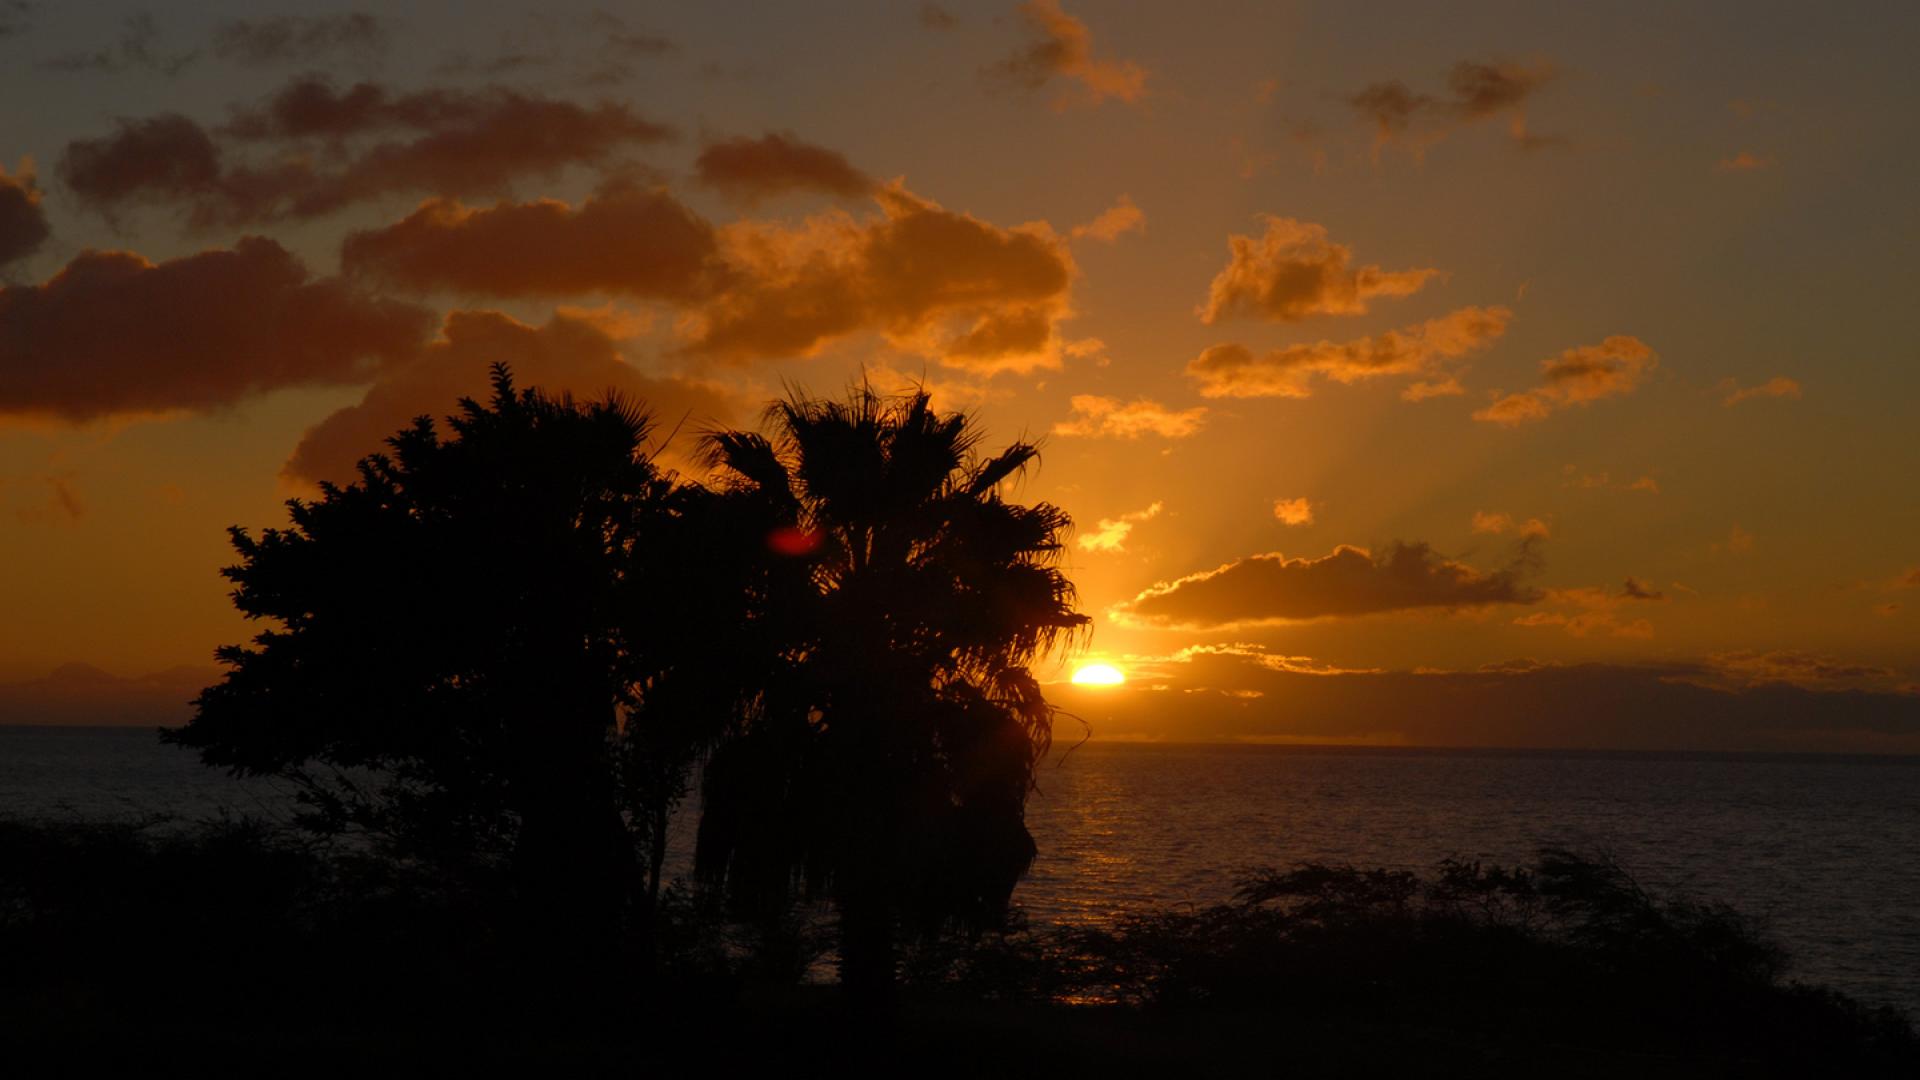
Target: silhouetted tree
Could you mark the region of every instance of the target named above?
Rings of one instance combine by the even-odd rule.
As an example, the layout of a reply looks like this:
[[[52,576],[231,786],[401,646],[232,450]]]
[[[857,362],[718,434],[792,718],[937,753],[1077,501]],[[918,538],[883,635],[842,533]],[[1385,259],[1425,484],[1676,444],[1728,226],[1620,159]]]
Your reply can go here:
[[[1055,565],[1070,519],[1054,505],[1017,505],[1001,498],[1001,487],[1037,458],[1035,445],[1019,441],[994,457],[977,455],[981,434],[965,415],[935,412],[925,392],[887,399],[863,384],[841,402],[796,395],[768,410],[771,438],[734,430],[709,436],[709,450],[739,516],[763,528],[768,598],[757,643],[772,651],[753,676],[761,693],[706,765],[696,862],[699,873],[745,904],[780,904],[798,887],[804,894],[830,897],[840,912],[842,983],[860,999],[884,998],[894,978],[895,920],[927,932],[945,925],[984,926],[1003,920],[1012,889],[1036,853],[1023,816],[1035,765],[1049,745],[1052,714],[1028,665],[1088,623],[1072,609],[1072,587]]]
[[[237,773],[286,777],[298,785],[307,825],[324,831],[365,830],[407,855],[470,868],[507,870],[540,916],[577,927],[603,929],[634,882],[637,843],[659,847],[661,823],[699,746],[698,719],[666,708],[650,714],[642,691],[662,683],[682,656],[652,624],[672,624],[688,597],[649,604],[645,587],[657,562],[692,549],[670,479],[647,454],[648,418],[615,396],[589,405],[515,389],[505,366],[495,366],[491,401],[463,400],[445,439],[426,416],[388,441],[392,452],[366,458],[351,486],[323,485],[318,500],[288,502],[292,526],[254,536],[239,527],[230,532],[241,562],[225,570],[238,609],[270,624],[250,645],[223,647],[224,679],[201,693],[193,721],[166,737]]]

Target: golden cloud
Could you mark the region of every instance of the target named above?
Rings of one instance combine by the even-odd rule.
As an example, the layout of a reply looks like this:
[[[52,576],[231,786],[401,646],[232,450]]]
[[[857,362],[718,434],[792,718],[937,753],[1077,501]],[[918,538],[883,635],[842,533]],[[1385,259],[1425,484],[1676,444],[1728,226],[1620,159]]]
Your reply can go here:
[[[984,373],[1054,367],[1083,343],[1062,342],[1057,325],[1070,314],[1068,292],[1077,271],[1065,241],[1043,222],[1005,228],[938,206],[895,183],[873,193],[881,213],[863,220],[836,209],[794,224],[747,219],[716,227],[662,191],[616,185],[574,207],[554,199],[473,208],[433,199],[399,224],[350,236],[343,248],[343,264],[350,272],[416,291],[451,291],[513,299],[599,293],[667,302],[678,308],[683,353],[735,362],[813,355],[829,344],[858,333],[878,333],[893,345],[953,367]]]
[[[1075,238],[1090,238],[1112,243],[1127,232],[1144,232],[1146,219],[1144,214],[1128,195],[1122,194],[1114,204],[1087,223],[1073,227],[1070,234]]]
[[[1347,385],[1374,377],[1440,375],[1442,363],[1487,347],[1502,337],[1513,314],[1508,308],[1464,308],[1409,328],[1341,343],[1327,341],[1282,347],[1258,356],[1241,344],[1211,346],[1186,366],[1187,374],[1200,380],[1200,392],[1206,397],[1311,397],[1315,375]]]
[[[1057,423],[1052,429],[1054,434],[1069,437],[1108,437],[1134,439],[1150,434],[1169,439],[1185,438],[1197,432],[1203,424],[1207,409],[1201,406],[1183,410],[1171,410],[1157,402],[1142,398],[1124,404],[1120,399],[1093,395],[1076,395],[1069,401],[1074,414],[1073,419]]]
[[[1069,313],[1068,292],[1077,270],[1063,239],[1043,222],[1005,229],[925,200],[895,183],[876,193],[881,216],[860,221],[838,211],[809,218],[799,226],[753,221],[736,222],[721,230],[720,241],[728,276],[723,288],[688,312],[689,353],[731,360],[811,355],[829,343],[857,332],[877,332],[897,347],[927,355],[948,366],[987,372],[1059,367],[1065,348],[1056,327]]]
[[[1796,380],[1782,376],[1776,376],[1760,384],[1742,388],[1732,379],[1723,380],[1719,388],[1723,393],[1722,405],[1730,407],[1745,401],[1760,398],[1787,398],[1798,399],[1802,397],[1802,387]]]
[[[1266,231],[1260,239],[1238,234],[1229,238],[1230,262],[1212,281],[1207,302],[1200,310],[1201,320],[1209,325],[1227,317],[1251,317],[1291,323],[1316,315],[1350,315],[1366,313],[1368,300],[1379,297],[1405,297],[1418,291],[1440,271],[1428,268],[1386,272],[1375,264],[1351,269],[1351,249],[1329,241],[1324,226],[1265,214]]]
[[[1600,588],[1584,587],[1547,590],[1544,601],[1554,609],[1533,612],[1514,618],[1514,625],[1530,627],[1559,627],[1576,638],[1600,634],[1623,638],[1648,639],[1654,636],[1654,625],[1647,618],[1622,618],[1621,611],[1625,605],[1663,599],[1661,594],[1649,590],[1635,579],[1628,577],[1625,589],[1617,595]]]
[[[1146,96],[1147,71],[1131,60],[1095,59],[1090,31],[1084,22],[1063,12],[1057,0],[1028,0],[1019,9],[1036,39],[1029,46],[989,69],[989,74],[1034,91],[1058,77],[1079,83],[1080,95],[1063,95],[1055,101],[1055,108],[1064,109],[1079,99],[1094,105],[1111,98],[1131,104]]]
[[[1509,426],[1542,420],[1555,411],[1609,397],[1630,393],[1657,364],[1656,354],[1643,342],[1631,336],[1615,335],[1597,345],[1572,348],[1541,363],[1543,374],[1542,386],[1498,397],[1489,405],[1473,414],[1474,419]]]
[[[1311,524],[1314,518],[1314,509],[1312,503],[1306,497],[1275,500],[1273,508],[1274,516],[1286,526],[1302,526]]]
[[[1080,536],[1076,542],[1083,550],[1113,553],[1124,551],[1126,542],[1137,524],[1151,519],[1159,515],[1164,505],[1156,500],[1145,509],[1112,518],[1100,519],[1094,531]]]

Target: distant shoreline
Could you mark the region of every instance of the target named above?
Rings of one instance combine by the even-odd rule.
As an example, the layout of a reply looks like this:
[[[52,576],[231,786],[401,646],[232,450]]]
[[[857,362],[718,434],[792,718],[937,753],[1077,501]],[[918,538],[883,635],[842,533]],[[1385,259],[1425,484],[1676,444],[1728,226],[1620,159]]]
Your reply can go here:
[[[1708,750],[1582,747],[1541,747],[1405,745],[1340,742],[1277,742],[1258,739],[1157,739],[1123,736],[1095,737],[1083,743],[1056,739],[1048,761],[1054,761],[1097,745],[1102,752],[1147,749],[1181,751],[1222,750],[1372,756],[1418,756],[1572,758],[1593,760],[1716,761],[1724,760],[1880,764],[1920,766],[1920,753],[1800,750]],[[0,722],[0,732],[132,734],[138,732],[152,733],[177,726],[160,724],[30,723]]]

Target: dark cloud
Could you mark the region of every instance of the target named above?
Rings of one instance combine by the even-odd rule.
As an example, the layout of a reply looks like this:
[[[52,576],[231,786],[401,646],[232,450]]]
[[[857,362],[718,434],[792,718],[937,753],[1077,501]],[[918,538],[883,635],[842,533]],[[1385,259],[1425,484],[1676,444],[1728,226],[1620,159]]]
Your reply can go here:
[[[151,12],[140,11],[128,15],[123,22],[121,37],[111,46],[92,51],[68,53],[43,62],[40,67],[50,70],[74,73],[115,73],[137,68],[157,71],[169,77],[177,76],[197,59],[198,53],[164,55],[154,50],[160,28]]]
[[[447,317],[441,339],[426,348],[415,361],[385,370],[359,403],[331,414],[305,433],[282,473],[293,480],[345,482],[354,478],[356,461],[385,448],[384,440],[422,415],[438,417],[450,414],[461,397],[485,397],[490,363],[502,360],[511,363],[518,385],[594,399],[612,391],[646,407],[661,425],[660,438],[678,425],[681,439],[691,446],[689,432],[734,421],[735,405],[725,393],[705,384],[676,376],[649,374],[623,360],[616,336],[584,314],[558,314],[543,326],[531,326],[494,311],[457,311]]]
[[[1621,595],[1630,599],[1656,601],[1665,599],[1665,594],[1657,589],[1629,575],[1625,580]]]
[[[1037,90],[1058,77],[1080,84],[1079,94],[1060,97],[1055,108],[1064,108],[1078,99],[1094,105],[1111,98],[1132,104],[1146,95],[1147,71],[1132,60],[1095,59],[1091,35],[1086,23],[1063,12],[1057,0],[1030,0],[1019,7],[1034,40],[1025,48],[986,70],[989,76],[1029,90]]]
[[[0,166],[0,270],[35,253],[51,234],[33,172],[28,167],[10,175],[4,166]]]
[[[1548,63],[1530,67],[1512,63],[1461,61],[1447,75],[1448,97],[1413,90],[1400,80],[1375,81],[1347,98],[1347,103],[1374,131],[1376,148],[1397,140],[1409,140],[1416,153],[1444,139],[1459,127],[1506,116],[1510,138],[1520,149],[1533,149],[1560,141],[1557,137],[1533,135],[1526,130],[1525,107],[1529,99],[1554,78],[1554,69]]]
[[[1714,660],[1637,666],[1612,664],[1545,665],[1526,661],[1455,672],[1349,670],[1243,646],[1201,647],[1163,658],[1128,658],[1130,682],[1123,688],[1095,690],[1063,684],[1047,688],[1049,700],[1077,714],[1096,718],[1094,736],[1150,736],[1169,740],[1370,741],[1430,746],[1692,751],[1920,751],[1920,694],[1892,689],[1823,688],[1779,682],[1709,682],[1720,668]]]
[[[551,200],[471,209],[447,202],[431,203],[396,225],[350,237],[343,254],[348,270],[418,291],[448,290],[511,298],[593,292],[669,301],[679,306],[685,353],[737,362],[811,355],[832,342],[860,333],[879,333],[896,346],[936,358],[950,366],[989,372],[1058,366],[1067,349],[1057,326],[1069,314],[1068,295],[1076,270],[1064,239],[1042,224],[1008,229],[944,208],[893,184],[872,193],[881,213],[863,220],[837,210],[796,224],[748,219],[715,228],[662,192],[615,187],[574,207]]]
[[[598,293],[689,302],[715,294],[720,273],[715,227],[663,191],[616,187],[572,207],[555,199],[471,209],[451,200],[432,199],[402,221],[383,228],[351,234],[342,245],[343,271],[415,292],[445,291],[497,297],[563,297]]]
[[[431,317],[421,308],[368,296],[335,279],[313,279],[301,262],[272,240],[248,236],[230,250],[212,250],[156,264],[130,252],[84,252],[43,284],[0,288],[0,414],[83,421],[105,416],[217,407],[281,387],[367,381],[380,367],[411,357],[430,329]]]
[[[1352,315],[1366,313],[1368,300],[1381,297],[1404,297],[1415,293],[1440,272],[1428,267],[1389,272],[1376,265],[1351,267],[1352,249],[1329,241],[1324,226],[1271,215],[1261,215],[1267,230],[1259,240],[1243,235],[1229,236],[1230,262],[1211,282],[1208,299],[1201,311],[1202,321],[1211,324],[1228,317],[1252,317],[1272,321],[1292,322],[1319,315]]]
[[[436,89],[398,95],[380,84],[360,83],[342,91],[317,76],[297,78],[259,106],[240,110],[217,135],[177,113],[119,122],[115,133],[68,143],[59,173],[83,204],[106,213],[141,204],[183,205],[197,227],[318,217],[361,202],[404,193],[466,197],[504,194],[518,180],[552,177],[570,166],[607,166],[629,148],[669,140],[673,131],[611,101],[591,106],[499,88],[468,90]],[[233,143],[265,143],[274,151],[263,165],[233,160]]]
[[[389,36],[389,25],[377,15],[361,12],[316,16],[283,15],[257,19],[228,19],[216,28],[212,47],[215,55],[224,60],[254,66],[313,63],[348,56],[378,54],[385,50]]]
[[[31,0],[0,0],[0,40],[26,33],[32,27],[39,5]]]
[[[221,152],[210,135],[197,123],[184,116],[171,113],[138,119],[120,119],[112,135],[90,140],[70,141],[57,168],[61,179],[82,202],[106,209],[141,200],[191,200],[222,184]]]
[[[815,192],[847,198],[865,197],[875,190],[875,181],[852,165],[842,153],[799,140],[793,133],[775,132],[756,138],[739,137],[707,144],[695,162],[696,175],[700,183],[742,203],[753,204],[768,198],[795,192]]]
[[[1399,79],[1371,84],[1348,98],[1348,103],[1375,127],[1377,136],[1382,139],[1388,139],[1405,132],[1415,117],[1439,104],[1431,95],[1414,93]]]
[[[1535,91],[1551,79],[1553,73],[1550,67],[1531,69],[1511,64],[1495,64],[1463,61],[1455,65],[1448,77],[1448,85],[1454,97],[1449,106],[1465,118],[1476,119],[1519,106]]]
[[[1536,602],[1545,594],[1522,583],[1522,578],[1535,567],[1535,541],[1523,542],[1521,558],[1502,570],[1485,572],[1438,555],[1424,542],[1390,544],[1378,554],[1343,544],[1321,559],[1287,558],[1278,553],[1255,555],[1150,588],[1115,608],[1115,616],[1131,623],[1170,628],[1204,628],[1354,616],[1425,609],[1455,609]]]

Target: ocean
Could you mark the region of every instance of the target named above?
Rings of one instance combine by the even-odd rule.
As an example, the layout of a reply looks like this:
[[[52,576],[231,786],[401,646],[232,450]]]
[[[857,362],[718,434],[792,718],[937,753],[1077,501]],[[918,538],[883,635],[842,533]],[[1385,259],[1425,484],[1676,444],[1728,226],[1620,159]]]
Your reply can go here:
[[[1920,1014],[1920,757],[1554,752],[1092,743],[1056,756],[1043,767],[1028,815],[1041,854],[1015,896],[1035,923],[1097,924],[1148,906],[1202,905],[1225,899],[1245,868],[1311,862],[1428,870],[1448,856],[1499,863],[1523,862],[1546,844],[1611,854],[1646,886],[1729,903],[1761,921],[1792,957],[1792,976]],[[235,782],[136,728],[0,728],[0,816],[136,819],[160,814],[196,818],[227,812],[284,819],[288,795],[270,782]]]

